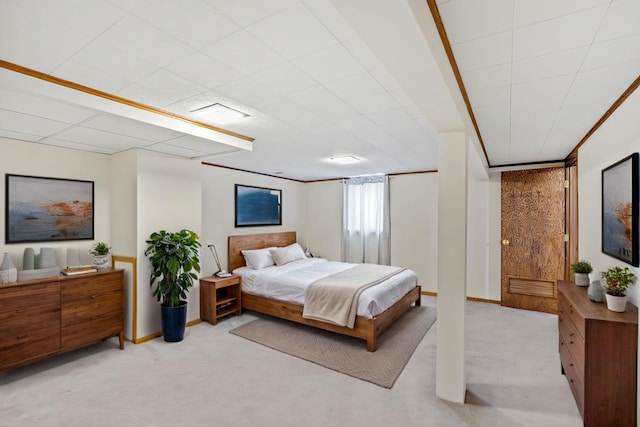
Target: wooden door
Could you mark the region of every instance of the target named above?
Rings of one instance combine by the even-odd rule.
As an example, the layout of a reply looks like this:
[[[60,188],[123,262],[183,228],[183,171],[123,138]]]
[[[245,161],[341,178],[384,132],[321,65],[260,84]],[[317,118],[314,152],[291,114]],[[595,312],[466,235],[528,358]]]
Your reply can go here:
[[[564,198],[565,194],[563,168],[502,172],[502,212],[501,219],[502,241],[502,253],[501,304],[505,306],[553,313],[557,313],[557,279],[564,279],[565,261],[564,227],[565,221]]]

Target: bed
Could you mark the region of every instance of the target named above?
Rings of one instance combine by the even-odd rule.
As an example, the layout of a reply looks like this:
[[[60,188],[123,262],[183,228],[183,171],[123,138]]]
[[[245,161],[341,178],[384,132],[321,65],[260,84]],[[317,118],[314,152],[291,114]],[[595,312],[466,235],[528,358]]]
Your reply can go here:
[[[303,304],[281,300],[247,291],[243,285],[242,293],[242,307],[245,309],[304,324],[321,329],[365,340],[368,351],[373,352],[377,349],[377,338],[413,305],[420,306],[421,287],[416,283],[406,292],[381,313],[371,316],[358,314],[355,319],[354,327],[352,328],[303,317]],[[229,271],[241,273],[246,264],[242,251],[276,247],[284,247],[296,243],[297,239],[295,232],[281,232],[246,235],[228,236],[228,255]]]

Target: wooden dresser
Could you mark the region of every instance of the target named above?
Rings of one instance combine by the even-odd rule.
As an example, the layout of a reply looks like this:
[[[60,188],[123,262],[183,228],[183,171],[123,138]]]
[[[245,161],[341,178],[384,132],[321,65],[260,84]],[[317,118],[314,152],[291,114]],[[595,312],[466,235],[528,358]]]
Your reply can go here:
[[[562,371],[566,376],[584,422],[584,426],[636,426],[637,341],[638,335],[638,308],[628,302],[626,312],[618,313],[608,310],[605,303],[594,303],[587,298],[587,287],[578,287],[572,282],[558,280],[558,289],[559,351]]]
[[[26,364],[51,355],[79,348],[118,335],[120,348],[124,349],[124,270],[108,270],[99,272],[73,276],[64,276],[13,283],[0,286],[0,370]]]

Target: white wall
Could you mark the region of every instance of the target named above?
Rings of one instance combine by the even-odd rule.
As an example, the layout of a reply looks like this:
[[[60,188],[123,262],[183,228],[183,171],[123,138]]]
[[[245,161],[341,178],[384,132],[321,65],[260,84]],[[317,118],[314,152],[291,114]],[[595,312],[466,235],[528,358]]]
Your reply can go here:
[[[298,242],[304,246],[306,238],[305,232],[306,216],[306,193],[305,184],[300,182],[207,165],[200,165],[202,180],[201,198],[202,202],[202,227],[201,240],[204,246],[202,260],[203,268],[202,275],[207,276],[217,271],[213,257],[206,244],[213,243],[216,247],[222,268],[226,270],[228,265],[227,246],[227,237],[231,235],[238,235],[262,233],[270,233],[286,231],[298,231]],[[235,208],[234,204],[235,190],[235,184],[241,184],[282,190],[282,226],[246,227],[235,228]]]
[[[438,173],[424,173],[422,174],[400,175],[392,177],[390,185],[391,207],[391,264],[410,268],[416,273],[423,291],[437,292],[437,265],[438,253],[437,246],[438,198],[437,187]]]
[[[307,237],[302,246],[317,256],[333,260],[341,260],[342,221],[343,187],[342,180],[334,180],[305,184],[307,203],[306,233]]]
[[[579,257],[591,262],[594,268],[594,273],[602,271],[612,266],[630,267],[631,271],[640,279],[640,269],[609,256],[601,252],[601,170],[633,153],[640,150],[640,91],[636,90],[608,119],[579,150],[578,171],[579,238]],[[640,302],[640,281],[629,289],[628,295],[636,307]],[[596,274],[592,274],[592,279],[600,279]]]
[[[201,173],[200,162],[169,157],[145,151],[137,150],[137,219],[136,234],[138,266],[138,308],[137,315],[138,337],[144,337],[161,330],[160,307],[149,286],[150,264],[144,253],[146,246],[145,242],[153,231],[164,230],[171,232],[188,229],[201,235]],[[195,283],[189,294],[188,301],[187,321],[199,319],[199,284]]]
[[[437,282],[437,173],[422,173],[393,176],[390,181],[391,221],[391,264],[411,268],[417,274],[423,290],[436,292]],[[307,192],[307,229],[311,251],[322,257],[334,260],[341,260],[342,210],[343,196],[342,182],[338,180],[305,184]]]
[[[110,189],[110,156],[105,155],[7,139],[0,137],[0,170],[5,174],[13,174],[94,181],[94,241],[81,240],[57,242],[39,242],[19,244],[5,244],[5,209],[1,209],[0,246],[3,252],[8,252],[17,268],[22,269],[23,250],[28,247],[34,248],[37,254],[42,247],[54,247],[57,262],[61,268],[66,267],[66,248],[75,247],[88,250],[95,241],[110,241],[111,228],[110,215],[111,200]],[[5,187],[4,182],[0,186],[0,199],[5,200]]]
[[[485,299],[491,299],[494,293],[492,292],[489,274],[490,213],[490,185],[488,173],[474,146],[469,144],[468,162],[469,172],[468,177],[467,212],[467,296]]]

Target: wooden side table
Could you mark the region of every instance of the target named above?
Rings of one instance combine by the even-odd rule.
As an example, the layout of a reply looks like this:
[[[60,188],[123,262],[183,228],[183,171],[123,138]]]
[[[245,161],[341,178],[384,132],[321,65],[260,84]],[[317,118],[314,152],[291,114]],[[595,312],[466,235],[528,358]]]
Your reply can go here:
[[[242,307],[241,296],[241,277],[237,275],[233,275],[228,277],[219,277],[213,276],[200,279],[200,319],[208,321],[215,325],[218,319],[231,314],[241,314]]]

